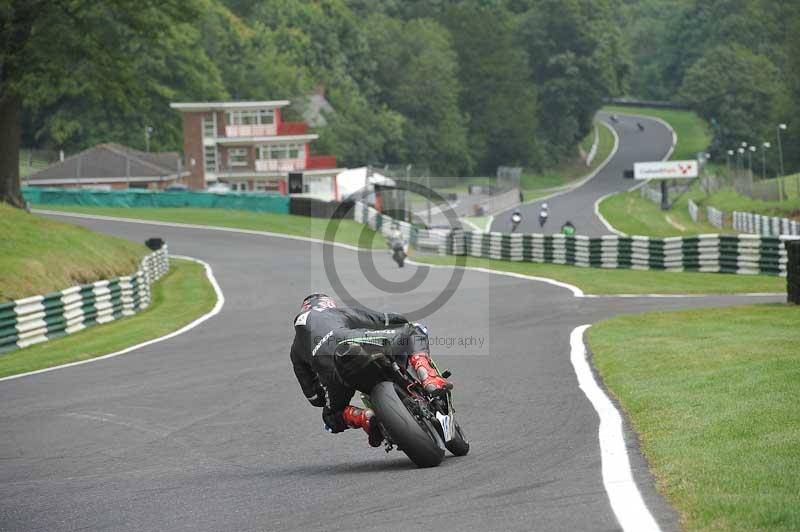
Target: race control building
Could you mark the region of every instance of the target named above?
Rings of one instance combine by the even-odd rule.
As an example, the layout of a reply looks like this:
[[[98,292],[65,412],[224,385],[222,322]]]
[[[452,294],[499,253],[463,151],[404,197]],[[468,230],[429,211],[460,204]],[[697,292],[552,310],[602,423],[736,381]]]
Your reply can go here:
[[[336,197],[336,175],[342,170],[336,168],[336,157],[311,154],[310,143],[319,137],[308,132],[308,125],[304,122],[283,122],[280,109],[291,104],[288,100],[272,101],[247,101],[180,103],[173,103],[169,106],[183,114],[184,152],[189,177],[186,181],[191,189],[204,189],[209,185],[220,182],[228,184],[233,191],[250,192],[277,192],[286,195],[289,191],[289,176],[302,174],[303,194]]]

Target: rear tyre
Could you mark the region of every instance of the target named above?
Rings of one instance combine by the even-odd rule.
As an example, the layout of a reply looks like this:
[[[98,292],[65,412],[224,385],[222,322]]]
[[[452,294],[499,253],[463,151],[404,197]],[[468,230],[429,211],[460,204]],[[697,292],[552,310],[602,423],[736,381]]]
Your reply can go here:
[[[469,453],[470,445],[466,440],[460,426],[456,422],[455,427],[455,437],[449,442],[445,443],[447,449],[455,456],[463,456]]]
[[[377,419],[385,428],[393,442],[419,467],[433,467],[440,464],[444,456],[444,447],[438,432],[429,421],[418,420],[406,407],[391,382],[384,381],[375,385],[370,394],[370,400]]]

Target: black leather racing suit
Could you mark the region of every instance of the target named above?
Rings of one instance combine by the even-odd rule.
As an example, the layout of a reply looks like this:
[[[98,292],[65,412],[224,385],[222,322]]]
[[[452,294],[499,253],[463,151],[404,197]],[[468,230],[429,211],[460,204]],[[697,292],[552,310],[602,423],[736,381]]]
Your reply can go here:
[[[312,308],[297,315],[295,319],[295,336],[291,349],[291,356],[294,372],[306,398],[315,406],[324,406],[323,417],[328,427],[337,433],[345,428],[341,415],[356,391],[348,386],[338,377],[334,367],[333,355],[339,344],[359,338],[387,339],[392,345],[392,352],[396,355],[408,355],[419,352],[429,354],[427,337],[423,335],[401,315],[390,313],[378,313],[362,309],[343,307],[315,307],[312,301]]]

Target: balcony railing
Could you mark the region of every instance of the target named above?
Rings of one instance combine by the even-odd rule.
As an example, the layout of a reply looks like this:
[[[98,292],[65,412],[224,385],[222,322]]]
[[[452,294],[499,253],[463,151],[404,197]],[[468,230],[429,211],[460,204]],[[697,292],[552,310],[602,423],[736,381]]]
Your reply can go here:
[[[277,135],[302,135],[307,133],[308,127],[307,123],[301,122],[283,122],[279,125]]]
[[[306,165],[306,169],[323,169],[336,168],[337,161],[335,156],[321,155],[319,156],[310,156],[307,161]]]
[[[293,171],[305,169],[305,159],[260,159],[255,161],[255,167],[256,171],[264,172],[269,171]]]
[[[269,136],[274,136],[277,132],[276,124],[266,124],[264,125],[230,125],[225,127],[225,133],[227,137],[246,137]]]

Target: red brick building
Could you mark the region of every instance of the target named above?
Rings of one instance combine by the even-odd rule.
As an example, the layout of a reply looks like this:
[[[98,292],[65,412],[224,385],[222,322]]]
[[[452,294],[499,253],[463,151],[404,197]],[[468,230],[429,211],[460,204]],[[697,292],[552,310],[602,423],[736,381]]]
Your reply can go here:
[[[185,162],[189,177],[186,181],[191,189],[203,189],[214,183],[226,183],[235,191],[279,192],[286,194],[288,173],[298,172],[304,175],[304,192],[313,194],[335,188],[335,175],[341,170],[336,168],[336,158],[331,156],[311,156],[310,143],[319,137],[309,133],[305,122],[283,122],[280,109],[290,104],[287,100],[271,101],[173,103],[169,106],[183,113],[184,146]]]

